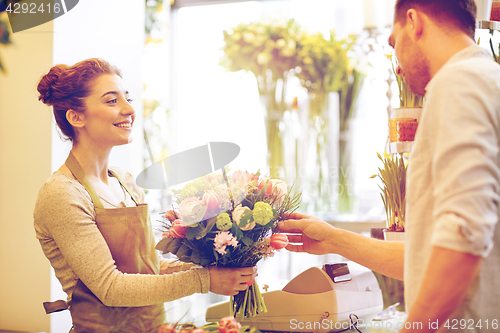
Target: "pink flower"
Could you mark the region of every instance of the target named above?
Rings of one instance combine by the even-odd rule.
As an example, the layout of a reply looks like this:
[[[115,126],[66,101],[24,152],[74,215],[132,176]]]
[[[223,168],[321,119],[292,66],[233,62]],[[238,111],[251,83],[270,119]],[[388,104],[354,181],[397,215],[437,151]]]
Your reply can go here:
[[[181,218],[184,225],[189,225],[197,223],[201,221],[207,209],[208,208],[201,203],[197,198],[194,197],[185,199],[180,203],[179,208]]]
[[[276,234],[272,234],[270,237],[270,247],[275,248],[273,249],[279,250],[287,246],[288,244],[288,238],[285,234],[277,233]]]
[[[163,324],[162,326],[161,324],[160,331],[159,329],[158,333],[176,333],[176,331],[175,327],[170,324]]]
[[[203,195],[202,201],[205,206],[207,206],[209,211],[212,212],[217,212],[219,208],[219,198],[218,194],[214,191],[210,190]]]
[[[176,221],[174,220],[179,219],[179,214],[173,210],[170,210],[165,213],[165,217],[171,222]]]
[[[228,245],[232,245],[234,249],[238,244],[238,243],[235,237],[228,231],[223,231],[225,232],[219,232],[215,237],[214,242],[214,246],[217,252],[223,255],[226,254],[226,248]]]
[[[241,171],[237,171],[233,173],[232,177],[234,181],[239,181],[245,183],[247,183],[251,181],[255,181],[257,182],[259,177],[254,174],[252,174],[247,171],[243,172]]]
[[[241,324],[237,322],[233,316],[228,316],[224,317],[220,320],[218,328],[220,333],[240,333],[241,329]]]
[[[275,199],[274,203],[279,206],[283,201],[288,192],[287,185],[284,181],[277,179],[273,179],[272,182],[272,193],[274,197],[275,195]]]
[[[218,174],[208,174],[210,175],[206,175],[203,180],[204,180],[205,183],[209,183],[213,181],[214,180],[220,180],[222,179],[222,175]]]
[[[173,222],[171,227],[169,230],[170,237],[175,238],[185,238],[186,236],[187,231],[189,227],[183,224],[181,220],[178,219]]]
[[[206,333],[203,329],[199,328],[195,329],[192,331],[190,332],[193,333]]]
[[[272,194],[272,188],[273,190],[272,181],[268,178],[264,178],[260,183],[258,186],[259,190],[261,190],[266,184],[267,181],[267,188],[265,194],[265,196],[268,196]]]

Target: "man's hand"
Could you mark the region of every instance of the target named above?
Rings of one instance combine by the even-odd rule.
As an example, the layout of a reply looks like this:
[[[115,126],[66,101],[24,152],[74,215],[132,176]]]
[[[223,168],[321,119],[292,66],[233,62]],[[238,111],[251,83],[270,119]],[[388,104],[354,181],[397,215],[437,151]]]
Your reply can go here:
[[[323,221],[315,217],[310,216],[297,213],[294,213],[289,216],[287,220],[278,223],[278,227],[281,232],[288,234],[289,243],[286,247],[287,250],[295,252],[305,252],[318,255],[332,253],[333,249],[332,242],[335,228]]]

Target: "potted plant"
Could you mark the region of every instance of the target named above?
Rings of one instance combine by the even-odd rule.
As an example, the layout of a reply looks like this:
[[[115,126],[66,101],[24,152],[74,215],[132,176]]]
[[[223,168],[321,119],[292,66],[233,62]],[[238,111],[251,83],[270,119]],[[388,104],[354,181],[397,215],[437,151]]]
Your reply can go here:
[[[415,94],[411,91],[410,87],[406,84],[397,67],[397,60],[393,60],[393,56],[388,56],[392,63],[392,67],[398,86],[400,106],[401,107],[393,109],[389,117],[389,142],[388,149],[390,153],[410,152],[412,147],[412,143],[414,139],[420,116],[423,104],[423,97]]]
[[[406,177],[406,173],[407,167],[402,153],[393,155],[384,155],[383,157],[377,153],[379,158],[383,164],[383,168],[379,168],[379,173],[371,176],[370,178],[374,178],[378,176],[382,182],[382,186],[378,185],[382,191],[381,196],[386,212],[387,227],[384,231],[384,239],[389,241],[398,240],[404,240],[405,222],[405,211],[406,201],[405,197]]]

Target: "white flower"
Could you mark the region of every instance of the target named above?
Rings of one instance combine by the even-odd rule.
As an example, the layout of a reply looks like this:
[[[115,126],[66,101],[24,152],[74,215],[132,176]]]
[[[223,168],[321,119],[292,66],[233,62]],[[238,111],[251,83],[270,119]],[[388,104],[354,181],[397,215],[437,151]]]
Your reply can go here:
[[[288,192],[287,188],[287,184],[283,181],[278,179],[273,179],[272,181],[271,179],[272,187],[272,194],[275,199],[274,204],[276,206],[281,204],[285,198]]]
[[[243,206],[240,203],[234,210],[232,213],[233,222],[237,224],[239,226],[243,215],[247,210],[250,211],[250,208]],[[249,223],[242,227],[239,228],[244,231],[250,230],[254,228],[256,224],[255,222],[251,222],[253,223]]]
[[[219,196],[219,207],[221,211],[227,211],[232,209],[232,204],[229,196],[229,192],[226,184],[219,184],[215,189],[216,192]]]

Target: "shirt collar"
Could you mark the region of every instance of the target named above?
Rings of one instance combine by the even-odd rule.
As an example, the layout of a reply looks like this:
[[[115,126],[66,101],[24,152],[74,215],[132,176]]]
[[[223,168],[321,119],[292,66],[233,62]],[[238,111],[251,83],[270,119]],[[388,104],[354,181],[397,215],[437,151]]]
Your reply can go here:
[[[471,45],[454,54],[435,74],[431,80],[428,83],[425,88],[426,92],[428,91],[432,82],[434,77],[436,77],[441,70],[446,67],[462,60],[474,57],[487,57],[491,59],[493,57],[490,51],[482,47],[475,45]]]

